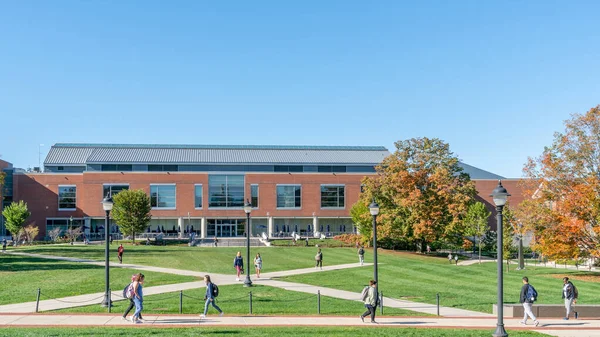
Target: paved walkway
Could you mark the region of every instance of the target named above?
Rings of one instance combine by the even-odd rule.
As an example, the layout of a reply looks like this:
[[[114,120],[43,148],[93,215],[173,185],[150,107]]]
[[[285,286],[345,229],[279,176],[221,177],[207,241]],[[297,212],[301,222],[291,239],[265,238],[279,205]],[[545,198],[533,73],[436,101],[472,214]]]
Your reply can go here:
[[[226,316],[222,317],[210,316],[205,319],[201,319],[196,315],[149,315],[144,315],[146,321],[135,326],[157,327],[192,327],[205,326],[222,327],[275,326],[373,326],[367,319],[364,323],[357,317],[323,316]],[[131,322],[122,320],[120,314],[96,314],[92,315],[72,314],[37,314],[33,315],[5,314],[0,314],[0,327],[18,327],[83,326],[87,327],[110,326],[133,326]],[[443,328],[460,328],[493,330],[496,325],[496,318],[469,318],[461,317],[447,318],[425,317],[377,317],[377,326],[386,327]],[[515,330],[531,330],[554,336],[600,336],[600,321],[596,320],[585,321],[581,320],[566,322],[558,319],[541,321],[540,326],[536,327],[532,325],[525,326],[520,324],[518,319],[505,319],[505,327],[508,331]]]

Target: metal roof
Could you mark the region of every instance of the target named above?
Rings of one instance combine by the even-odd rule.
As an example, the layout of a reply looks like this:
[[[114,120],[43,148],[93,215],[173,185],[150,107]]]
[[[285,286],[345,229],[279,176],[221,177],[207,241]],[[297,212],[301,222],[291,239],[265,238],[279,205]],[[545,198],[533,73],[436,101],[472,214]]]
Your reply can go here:
[[[492,180],[505,179],[505,177],[492,173],[464,163],[463,162],[459,162],[459,166],[463,167],[463,172],[469,174],[471,180]]]
[[[70,144],[58,143],[52,146],[44,162],[45,165],[62,165],[114,163],[150,164],[154,163],[167,164],[337,164],[374,165],[379,163],[391,153],[384,147],[378,146],[289,146],[285,145],[275,146],[197,145],[121,144]]]

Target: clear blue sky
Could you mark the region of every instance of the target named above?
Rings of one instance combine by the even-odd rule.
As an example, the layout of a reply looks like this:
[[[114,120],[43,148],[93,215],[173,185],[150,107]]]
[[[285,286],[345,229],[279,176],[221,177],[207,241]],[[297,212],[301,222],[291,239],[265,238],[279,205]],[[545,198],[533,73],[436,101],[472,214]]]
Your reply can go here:
[[[598,25],[599,1],[344,1],[15,1],[0,1],[0,155],[19,167],[38,166],[38,144],[44,143],[42,159],[51,144],[58,142],[341,145],[383,145],[393,151],[395,141],[422,136],[443,138],[463,162],[509,177],[519,177],[526,157],[539,155],[572,112],[583,112],[600,103],[600,35]]]

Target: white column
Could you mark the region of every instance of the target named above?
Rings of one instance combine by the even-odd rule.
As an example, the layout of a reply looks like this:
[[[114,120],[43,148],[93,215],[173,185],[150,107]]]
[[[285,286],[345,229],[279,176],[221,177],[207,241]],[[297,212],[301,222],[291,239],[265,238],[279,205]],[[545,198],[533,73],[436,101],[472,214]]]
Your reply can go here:
[[[206,237],[207,229],[207,225],[206,218],[204,217],[202,217],[201,220],[201,239],[205,239]]]
[[[273,217],[269,216],[268,219],[268,237],[271,238],[273,237]]]
[[[91,218],[89,217],[84,217],[84,223],[85,229],[84,234],[88,237],[89,237],[91,228]]]
[[[183,217],[179,217],[178,220],[179,234],[179,238],[182,238],[184,234],[184,219]]]
[[[319,218],[317,216],[313,216],[313,236],[316,236],[317,232],[319,232]]]

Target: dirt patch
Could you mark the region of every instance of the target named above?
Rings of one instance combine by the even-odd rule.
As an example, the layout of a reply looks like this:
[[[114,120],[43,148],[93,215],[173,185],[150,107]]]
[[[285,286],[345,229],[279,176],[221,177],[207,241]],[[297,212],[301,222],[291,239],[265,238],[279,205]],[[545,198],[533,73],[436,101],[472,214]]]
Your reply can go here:
[[[567,276],[570,278],[568,279],[574,281],[578,281],[593,282],[600,283],[600,275],[574,275],[572,274]],[[546,276],[557,279],[563,279],[564,275],[556,274],[551,274]]]

